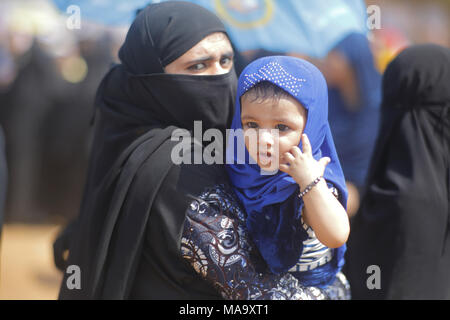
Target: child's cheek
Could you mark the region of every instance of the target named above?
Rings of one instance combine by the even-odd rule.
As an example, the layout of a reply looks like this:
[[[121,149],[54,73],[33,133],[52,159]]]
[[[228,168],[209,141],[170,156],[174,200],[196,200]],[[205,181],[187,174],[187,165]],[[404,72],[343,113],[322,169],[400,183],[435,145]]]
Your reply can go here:
[[[279,165],[283,164],[287,164],[288,163],[285,158],[284,155],[280,155],[279,159],[278,157],[279,161]]]

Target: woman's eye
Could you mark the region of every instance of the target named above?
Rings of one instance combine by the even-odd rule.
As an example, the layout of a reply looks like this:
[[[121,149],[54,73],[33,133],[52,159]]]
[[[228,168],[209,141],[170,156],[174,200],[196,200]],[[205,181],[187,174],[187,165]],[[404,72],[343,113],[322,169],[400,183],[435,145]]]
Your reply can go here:
[[[229,65],[232,61],[232,59],[227,57],[226,58],[222,58],[220,62],[222,66],[224,66]]]
[[[197,71],[204,70],[202,69],[206,68],[206,64],[202,63],[198,63],[193,65],[188,68],[190,70]]]
[[[290,128],[286,125],[282,124],[278,124],[277,126],[276,124],[276,129],[277,129],[282,132],[285,131],[289,130]]]

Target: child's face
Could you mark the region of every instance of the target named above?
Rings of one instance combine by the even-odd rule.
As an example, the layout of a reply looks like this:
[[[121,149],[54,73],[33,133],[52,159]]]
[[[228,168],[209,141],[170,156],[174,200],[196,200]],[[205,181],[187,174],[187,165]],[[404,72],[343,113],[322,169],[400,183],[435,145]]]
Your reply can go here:
[[[262,169],[271,170],[278,169],[278,165],[286,162],[283,155],[293,147],[299,145],[302,134],[304,130],[307,118],[307,113],[305,108],[294,98],[290,96],[282,97],[278,101],[269,97],[265,101],[256,100],[250,95],[244,95],[241,100],[241,119],[244,135],[248,130],[253,129],[257,131],[256,146],[251,144],[253,139],[249,139],[246,133],[245,145],[250,155]],[[276,152],[277,146],[278,142],[278,152]]]

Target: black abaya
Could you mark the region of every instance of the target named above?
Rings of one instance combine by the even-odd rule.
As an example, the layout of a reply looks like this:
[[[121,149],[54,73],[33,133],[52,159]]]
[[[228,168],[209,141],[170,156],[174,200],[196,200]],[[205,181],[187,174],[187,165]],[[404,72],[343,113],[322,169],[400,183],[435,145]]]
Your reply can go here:
[[[449,170],[450,152],[450,49],[433,45],[421,45],[406,49],[387,67],[383,80],[382,124],[370,171],[368,189],[359,211],[352,224],[352,231],[348,242],[347,271],[354,299],[450,299],[450,174]],[[381,288],[368,288],[367,279],[373,274],[366,269],[373,264],[380,268]]]
[[[170,154],[177,141],[171,141],[172,132],[178,128],[192,130],[194,120],[201,120],[203,129],[216,128],[224,131],[231,121],[236,85],[234,69],[227,74],[215,76],[199,76],[164,74],[164,67],[187,51],[206,36],[214,32],[225,32],[224,26],[216,16],[201,7],[185,2],[167,2],[150,5],[141,11],[132,25],[119,54],[122,63],[112,68],[100,85],[96,101],[98,108],[94,141],[82,206],[71,236],[67,265],[78,265],[81,272],[81,289],[70,289],[66,284],[72,274],[66,273],[61,286],[60,299],[101,299],[152,298],[199,299],[218,298],[217,292],[198,277],[189,265],[180,259],[180,240],[190,195],[195,195],[206,188],[224,181],[225,176],[222,168],[212,165],[174,165]]]

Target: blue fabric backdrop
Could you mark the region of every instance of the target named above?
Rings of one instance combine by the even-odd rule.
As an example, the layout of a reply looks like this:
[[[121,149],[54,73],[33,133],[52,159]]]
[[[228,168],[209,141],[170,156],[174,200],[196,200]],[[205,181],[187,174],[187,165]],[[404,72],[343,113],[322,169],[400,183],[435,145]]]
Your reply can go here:
[[[275,52],[297,52],[316,57],[322,57],[346,35],[353,32],[366,33],[366,22],[367,16],[364,0],[223,0],[188,0],[205,7],[216,13],[224,21],[228,32],[238,50],[243,51],[255,49],[263,49]],[[87,19],[109,25],[129,25],[133,20],[137,9],[141,8],[150,3],[162,2],[158,0],[129,0],[125,1],[113,0],[98,0],[94,1],[82,0],[53,0],[56,6],[68,16],[67,9],[70,5],[78,5],[82,19]]]

